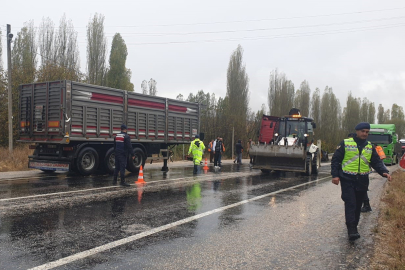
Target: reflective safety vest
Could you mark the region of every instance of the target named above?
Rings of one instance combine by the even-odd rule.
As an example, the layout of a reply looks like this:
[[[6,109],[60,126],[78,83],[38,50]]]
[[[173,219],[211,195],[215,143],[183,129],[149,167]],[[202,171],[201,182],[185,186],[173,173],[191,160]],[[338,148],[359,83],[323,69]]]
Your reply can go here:
[[[370,142],[364,147],[361,154],[360,153],[356,143],[353,138],[349,138],[344,140],[345,151],[345,155],[342,162],[342,169],[344,173],[354,175],[360,174],[361,175],[367,175],[371,173],[371,170],[369,164],[371,159],[372,153],[372,146]]]
[[[382,147],[378,145],[375,147],[375,148],[378,155],[379,155],[380,159],[385,159],[386,157],[385,153],[384,152]]]
[[[203,149],[204,151],[205,147],[204,143],[198,139],[198,138],[191,142],[189,149],[188,154],[192,153],[193,157],[193,160],[195,165],[199,165],[202,159]]]

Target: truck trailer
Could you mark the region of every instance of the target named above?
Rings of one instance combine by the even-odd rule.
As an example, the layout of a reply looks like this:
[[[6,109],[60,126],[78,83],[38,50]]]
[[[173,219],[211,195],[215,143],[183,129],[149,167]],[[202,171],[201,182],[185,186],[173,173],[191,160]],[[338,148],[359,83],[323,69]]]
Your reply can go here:
[[[151,159],[153,154],[159,154],[159,159],[163,159],[164,164],[161,170],[168,171],[167,162],[169,147],[181,144],[189,144],[200,131],[200,104],[182,101],[155,96],[151,96],[122,90],[65,80],[19,85],[20,96],[19,100],[20,142],[29,143],[33,153],[29,156],[28,167],[42,170],[46,172],[57,171],[74,171],[83,175],[89,175],[100,169],[108,173],[113,173],[115,165],[115,157],[113,145],[115,135],[120,132],[121,125],[126,123],[134,152],[135,160],[129,158],[127,168],[131,172],[138,172],[141,165],[144,166],[147,158]]]
[[[282,117],[263,115],[259,136],[259,140],[257,144],[251,146],[249,154],[254,156],[254,161],[253,168],[261,170],[266,173],[272,171],[289,171],[306,173],[306,175],[317,174],[320,166],[321,141],[319,139],[315,146],[313,137],[316,126],[312,118],[301,116],[300,111],[294,108],[290,110],[289,115]]]

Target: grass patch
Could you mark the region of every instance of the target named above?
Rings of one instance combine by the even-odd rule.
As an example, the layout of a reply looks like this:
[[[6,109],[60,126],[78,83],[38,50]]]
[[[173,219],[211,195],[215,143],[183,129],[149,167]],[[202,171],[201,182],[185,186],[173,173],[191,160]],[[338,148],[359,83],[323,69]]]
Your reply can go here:
[[[13,150],[13,154],[10,154],[9,151],[8,147],[0,147],[0,172],[15,171],[29,170],[28,165],[28,156],[32,154],[33,150],[29,150],[29,145],[20,145],[22,146],[18,146]]]
[[[375,250],[371,263],[374,269],[405,269],[405,172],[398,170],[393,175],[392,181],[386,186],[384,194],[382,198],[381,215],[379,216],[376,241]]]

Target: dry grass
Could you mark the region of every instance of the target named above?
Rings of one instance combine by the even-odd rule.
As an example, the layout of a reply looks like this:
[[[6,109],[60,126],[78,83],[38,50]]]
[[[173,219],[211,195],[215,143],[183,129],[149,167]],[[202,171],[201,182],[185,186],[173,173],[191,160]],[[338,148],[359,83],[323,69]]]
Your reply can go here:
[[[29,170],[28,167],[28,156],[32,154],[33,150],[30,150],[28,145],[22,145],[22,146],[15,147],[12,155],[9,154],[9,151],[8,147],[0,147],[0,172],[15,171]]]
[[[398,170],[393,175],[392,182],[387,185],[382,200],[382,205],[378,224],[378,228],[376,228],[377,236],[374,255],[371,264],[374,269],[405,269],[405,172]]]

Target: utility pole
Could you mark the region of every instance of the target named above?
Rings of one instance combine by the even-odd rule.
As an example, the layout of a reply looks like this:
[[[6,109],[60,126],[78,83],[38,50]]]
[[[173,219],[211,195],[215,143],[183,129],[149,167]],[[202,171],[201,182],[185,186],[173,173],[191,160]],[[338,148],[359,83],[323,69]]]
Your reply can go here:
[[[7,48],[8,68],[8,113],[9,133],[9,151],[11,155],[13,152],[13,138],[12,119],[12,93],[11,82],[12,84],[11,75],[11,41],[13,37],[13,35],[11,32],[11,25],[7,24]]]

